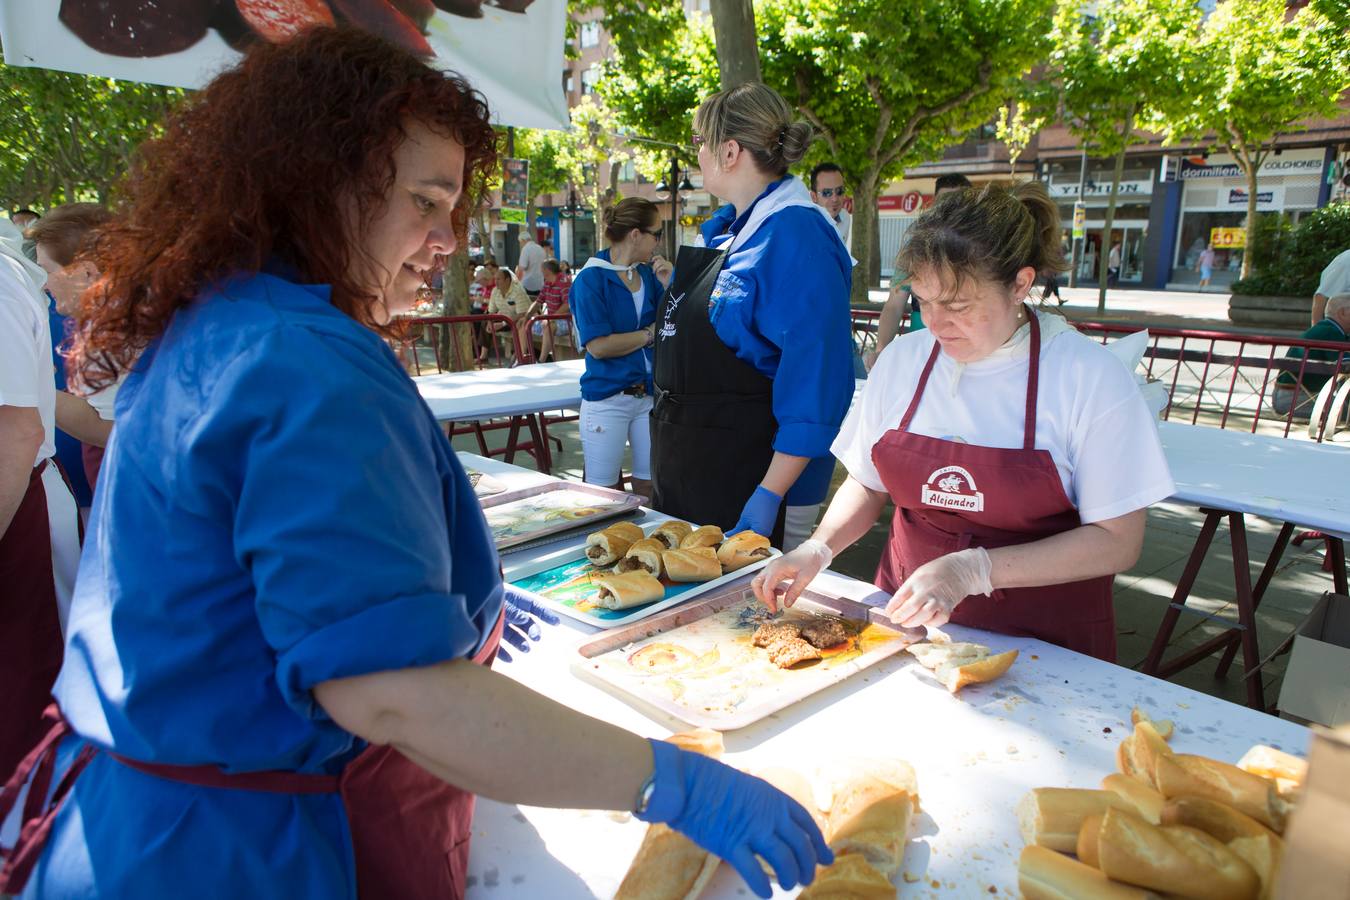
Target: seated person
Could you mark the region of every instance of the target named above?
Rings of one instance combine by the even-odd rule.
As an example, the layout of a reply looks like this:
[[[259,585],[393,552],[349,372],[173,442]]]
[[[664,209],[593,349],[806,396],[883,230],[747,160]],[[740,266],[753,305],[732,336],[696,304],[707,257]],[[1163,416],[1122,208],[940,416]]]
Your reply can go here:
[[[543,263],[544,284],[538,297],[534,299],[522,320],[527,320],[538,315],[566,315],[570,313],[568,298],[572,282],[570,274],[564,272],[558,260],[550,259]],[[538,361],[544,362],[553,360],[555,335],[570,335],[570,322],[546,321],[533,323],[531,336],[521,332],[521,345],[525,346],[536,336],[542,338]]]
[[[496,273],[495,283],[489,298],[487,312],[492,315],[504,316],[512,320],[510,325],[497,321],[488,322],[484,330],[489,334],[495,334],[507,339],[506,359],[514,359],[514,350],[510,341],[512,330],[529,307],[531,301],[525,289],[510,270],[499,268]],[[484,359],[487,349],[485,344],[480,354],[480,360]]]
[[[1304,358],[1303,348],[1294,347],[1286,355],[1287,359],[1295,361],[1293,368],[1280,374],[1271,395],[1271,406],[1278,415],[1287,416],[1293,407],[1295,417],[1309,417],[1318,393],[1331,376],[1320,372],[1298,372],[1298,361]],[[1325,316],[1301,335],[1302,340],[1350,343],[1350,293],[1343,293],[1329,298],[1325,308]],[[1327,349],[1313,349],[1307,355],[1308,362],[1336,363],[1339,355],[1343,360],[1350,356],[1350,345],[1345,351],[1339,352]]]

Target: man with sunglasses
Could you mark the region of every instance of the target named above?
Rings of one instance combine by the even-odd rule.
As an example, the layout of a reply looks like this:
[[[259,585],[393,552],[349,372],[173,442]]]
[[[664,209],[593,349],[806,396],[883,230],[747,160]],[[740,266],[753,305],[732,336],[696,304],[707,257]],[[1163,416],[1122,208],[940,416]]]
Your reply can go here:
[[[829,214],[845,246],[849,246],[851,223],[851,215],[845,207],[846,190],[842,171],[839,166],[831,162],[817,164],[811,171],[810,178],[812,200]]]

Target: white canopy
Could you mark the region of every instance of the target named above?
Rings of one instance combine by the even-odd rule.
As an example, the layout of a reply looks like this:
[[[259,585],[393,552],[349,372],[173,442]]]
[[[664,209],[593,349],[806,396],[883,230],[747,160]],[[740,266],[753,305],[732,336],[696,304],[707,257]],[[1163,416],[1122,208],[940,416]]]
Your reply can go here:
[[[495,121],[502,125],[554,129],[567,128],[568,112],[562,89],[565,5],[561,0],[488,0],[497,6],[477,0],[395,0],[118,0],[0,0],[0,39],[6,64],[37,67],[197,89],[239,58],[239,39],[264,39],[259,30],[282,20],[286,8],[349,10],[365,19],[359,23],[387,35],[408,34],[408,41],[433,51],[432,64],[459,72],[487,97]],[[419,10],[428,17],[424,24],[415,22]],[[249,9],[253,22],[240,13]]]

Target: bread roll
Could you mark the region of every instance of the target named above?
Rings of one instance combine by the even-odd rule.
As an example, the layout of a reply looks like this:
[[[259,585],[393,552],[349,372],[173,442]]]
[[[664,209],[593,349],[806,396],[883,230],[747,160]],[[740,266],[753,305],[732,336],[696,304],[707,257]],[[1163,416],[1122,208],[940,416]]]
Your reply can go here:
[[[1104,814],[1098,838],[1098,857],[1101,871],[1110,878],[1193,900],[1255,900],[1260,883],[1255,872],[1226,846],[1200,831],[1180,826],[1165,828],[1151,825],[1130,813],[1111,808]]]
[[[818,868],[814,881],[798,895],[799,900],[893,900],[897,895],[896,889],[889,878],[870,864],[861,854],[849,853],[837,856],[834,862],[828,867]]]
[[[769,539],[752,531],[742,531],[726,540],[718,550],[718,558],[725,572],[734,571],[771,556]]]
[[[1166,801],[1162,794],[1140,780],[1114,772],[1103,779],[1101,787],[1118,795],[1128,802],[1139,816],[1152,824],[1160,824],[1162,811]]]
[[[836,854],[859,854],[888,878],[894,875],[902,865],[909,824],[918,807],[918,788],[913,769],[907,764],[897,761],[861,761],[852,764],[857,772],[836,788],[827,820],[829,844]]]
[[[655,824],[649,826],[637,854],[616,894],[616,900],[696,900],[715,873],[720,859],[664,825]],[[674,734],[663,740],[690,751],[714,758],[720,758],[724,749],[721,733],[701,727],[692,731]]]
[[[1085,819],[1079,833],[1076,846],[1076,855],[1080,861],[1095,868],[1099,868],[1099,854],[1098,847],[1102,822],[1105,814],[1094,814]]]
[[[1228,843],[1228,847],[1257,873],[1261,886],[1260,896],[1265,900],[1269,900],[1273,895],[1275,882],[1278,875],[1285,843],[1280,838],[1268,833],[1260,836],[1236,838]]]
[[[630,522],[619,522],[588,536],[585,553],[589,561],[595,566],[607,566],[618,562],[627,552],[633,544],[644,537],[641,528]]]
[[[1111,791],[1054,787],[1033,789],[1020,801],[1016,810],[1024,842],[1071,854],[1076,851],[1078,837],[1084,821],[1090,816],[1103,814],[1112,807],[1127,811],[1132,808],[1127,801]]]
[[[938,680],[954,694],[970,684],[992,681],[1005,674],[1017,657],[1018,651],[1014,650],[995,655],[984,645],[966,642],[939,643],[921,642],[905,647],[924,667],[933,671]]]
[[[1117,751],[1117,762],[1121,772],[1150,786],[1157,787],[1155,772],[1158,758],[1172,754],[1171,748],[1156,730],[1151,722],[1141,721],[1136,725],[1133,733],[1122,742]]]
[[[677,549],[684,538],[688,536],[695,529],[688,523],[676,520],[672,520],[663,524],[652,532],[651,537],[662,542],[666,549]]]
[[[1209,798],[1229,805],[1279,833],[1283,832],[1289,808],[1288,802],[1279,796],[1273,781],[1247,772],[1232,765],[1196,755],[1176,754],[1159,760],[1156,772],[1158,790],[1168,799],[1189,795]]]
[[[829,838],[827,818],[818,806],[812,784],[806,777],[796,770],[780,767],[769,767],[753,773],[801,804],[813,818],[828,842]]]
[[[661,542],[650,538],[645,538],[632,544],[625,555],[615,566],[615,571],[619,573],[641,569],[658,578],[663,574],[661,555],[665,548]]]
[[[1268,836],[1275,837],[1274,833],[1266,826],[1226,804],[1202,796],[1180,796],[1167,801],[1161,815],[1161,825],[1184,825],[1206,832],[1221,842],[1228,843],[1235,839]]]
[[[694,530],[680,540],[679,549],[691,549],[701,547],[710,547],[715,549],[724,541],[724,534],[721,528],[711,525],[704,525]]]
[[[661,582],[649,573],[644,571],[633,571],[620,574],[603,574],[595,577],[595,583],[599,585],[599,591],[594,601],[595,605],[612,610],[621,610],[663,599],[664,595],[664,587]]]
[[[1030,845],[1024,848],[1019,859],[1018,884],[1022,897],[1026,900],[1156,900],[1156,895],[1146,890],[1112,881],[1096,869],[1042,846]]]
[[[1164,740],[1169,740],[1173,737],[1174,727],[1172,720],[1155,720],[1147,713],[1136,706],[1132,708],[1131,718],[1132,724],[1136,726],[1142,722],[1149,722]]]
[[[667,550],[662,553],[662,564],[670,581],[688,583],[709,581],[721,577],[722,571],[714,549],[710,547],[699,547],[686,550]]]

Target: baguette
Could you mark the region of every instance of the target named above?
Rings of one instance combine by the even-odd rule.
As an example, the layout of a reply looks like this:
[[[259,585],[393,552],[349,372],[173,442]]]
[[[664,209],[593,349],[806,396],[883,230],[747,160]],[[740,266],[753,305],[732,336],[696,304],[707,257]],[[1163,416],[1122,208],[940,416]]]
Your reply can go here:
[[[1076,846],[1076,855],[1080,861],[1095,868],[1100,868],[1099,851],[1099,842],[1102,823],[1105,814],[1094,814],[1085,819],[1079,833]]]
[[[894,875],[902,865],[909,824],[918,807],[918,788],[913,770],[908,764],[897,761],[870,761],[857,763],[858,773],[835,790],[827,821],[829,846],[837,855],[858,854],[888,878]]]
[[[799,900],[893,900],[897,895],[896,889],[889,878],[873,866],[860,854],[848,853],[837,856],[831,865],[817,869],[814,881],[798,895]]]
[[[666,549],[661,542],[650,538],[645,538],[632,544],[624,556],[615,567],[616,573],[621,573],[641,569],[658,578],[662,576],[663,570],[661,553]]]
[[[1156,900],[1156,895],[1140,888],[1111,881],[1097,869],[1042,846],[1030,845],[1023,849],[1018,864],[1018,884],[1021,895],[1026,900]]]
[[[587,539],[585,555],[592,564],[598,566],[607,566],[618,562],[628,551],[634,543],[643,539],[642,529],[631,522],[620,522],[598,532],[590,534]]]
[[[1273,896],[1275,882],[1278,875],[1284,848],[1282,839],[1271,834],[1261,836],[1236,838],[1228,843],[1228,847],[1257,873],[1261,886],[1261,899],[1268,900]]]
[[[1098,857],[1101,870],[1108,878],[1194,900],[1255,900],[1260,885],[1256,873],[1226,846],[1200,831],[1180,826],[1165,828],[1151,825],[1131,813],[1109,808],[1103,817],[1098,838]]]
[[[716,549],[718,545],[722,543],[725,537],[721,528],[713,525],[704,525],[694,530],[680,541],[678,549],[692,549],[700,547],[710,547]]]
[[[688,523],[676,520],[672,520],[663,524],[653,531],[651,537],[662,542],[666,549],[675,549],[679,548],[681,541],[693,531],[693,526]]]
[[[725,572],[735,571],[757,561],[771,556],[769,539],[752,531],[742,531],[726,540],[718,550],[718,558]]]
[[[1052,787],[1033,789],[1018,804],[1017,813],[1024,842],[1067,853],[1075,852],[1083,823],[1089,816],[1102,814],[1110,807],[1128,811],[1132,808],[1126,800],[1111,791]]]
[[[664,587],[661,582],[648,572],[639,570],[620,574],[603,574],[595,577],[595,583],[599,586],[599,590],[593,602],[597,606],[611,610],[621,610],[660,600],[664,597]]]
[[[1156,776],[1157,761],[1162,757],[1172,755],[1172,750],[1150,721],[1142,721],[1135,725],[1133,733],[1122,742],[1117,751],[1117,762],[1121,772],[1150,786],[1157,787]]]
[[[698,846],[686,837],[659,823],[648,826],[641,845],[616,894],[616,900],[696,900],[713,876],[720,862],[719,858]],[[685,749],[716,759],[721,757],[724,748],[721,733],[709,729],[701,728],[691,731],[674,734],[664,740]]]
[[[925,667],[930,669],[941,683],[953,694],[971,684],[993,681],[1006,673],[1016,659],[1019,651],[1015,650],[995,655],[984,645],[965,642],[939,643],[929,641],[912,644],[905,648]]]
[[[662,564],[670,581],[689,583],[710,581],[720,577],[722,573],[721,566],[717,559],[716,552],[710,547],[698,547],[698,548],[664,551],[662,555]]]
[[[1174,726],[1172,720],[1155,720],[1137,706],[1132,708],[1131,717],[1131,723],[1136,726],[1142,722],[1149,722],[1163,739],[1171,741],[1174,731]]]
[[[1114,773],[1105,777],[1101,784],[1102,789],[1114,792],[1128,802],[1139,816],[1151,824],[1160,824],[1163,808],[1166,802],[1165,798],[1152,787],[1135,778],[1118,773]]]
[[[1187,795],[1209,798],[1229,805],[1279,833],[1283,832],[1290,804],[1278,795],[1274,781],[1250,773],[1229,764],[1203,757],[1186,754],[1178,754],[1159,759],[1156,773],[1158,789],[1167,799]]]
[[[1188,826],[1206,832],[1221,842],[1228,843],[1239,838],[1275,837],[1274,833],[1263,824],[1224,803],[1203,796],[1179,796],[1167,801],[1161,816],[1161,824]]]

